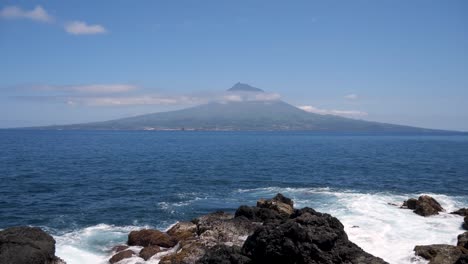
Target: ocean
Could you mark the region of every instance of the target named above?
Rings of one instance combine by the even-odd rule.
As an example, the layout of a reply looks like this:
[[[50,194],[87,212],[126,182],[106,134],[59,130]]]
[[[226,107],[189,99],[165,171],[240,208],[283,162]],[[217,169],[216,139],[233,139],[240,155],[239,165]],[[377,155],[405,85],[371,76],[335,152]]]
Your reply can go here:
[[[461,227],[462,217],[450,214],[453,210],[468,206],[468,136],[407,136],[297,132],[107,131],[52,131],[0,130],[0,229],[12,226],[25,225],[40,226],[53,235],[57,242],[57,255],[70,264],[107,263],[114,245],[125,242],[129,231],[149,227],[163,230],[176,223],[218,210],[233,212],[241,204],[254,205],[259,198],[269,198],[279,192],[293,199],[296,207],[308,206],[337,217],[343,224],[350,239],[366,251],[393,264],[408,263],[427,263],[414,257],[412,250],[415,245],[442,243],[455,244],[457,235],[463,232]],[[441,203],[446,212],[430,217],[422,217],[393,205],[423,194],[429,194]],[[137,263],[130,259],[128,263]]]

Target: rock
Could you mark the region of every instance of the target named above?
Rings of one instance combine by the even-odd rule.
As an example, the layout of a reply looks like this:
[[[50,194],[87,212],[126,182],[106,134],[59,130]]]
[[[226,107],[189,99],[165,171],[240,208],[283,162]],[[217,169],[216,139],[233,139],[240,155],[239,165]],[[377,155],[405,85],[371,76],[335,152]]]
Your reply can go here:
[[[424,216],[437,215],[440,211],[444,211],[441,205],[433,198],[427,195],[421,195],[417,200],[413,198],[411,198],[404,202],[402,208],[406,208],[415,210],[413,212],[419,215]]]
[[[128,239],[128,245],[133,246],[141,246],[145,247],[149,246],[154,245],[167,248],[173,247],[177,244],[177,240],[173,238],[167,234],[162,232],[158,230],[148,229],[142,229],[144,230],[130,232]]]
[[[462,225],[464,229],[468,230],[468,216],[465,216],[464,219],[464,223]]]
[[[116,245],[118,246],[114,246],[112,249],[113,252],[118,252],[128,249],[129,247],[125,245]]]
[[[168,231],[169,234],[176,235],[177,233],[181,234],[187,231],[191,232],[196,230],[195,235],[179,240],[180,247],[175,254],[168,255],[163,257],[160,262],[162,264],[192,264],[204,256],[207,251],[216,246],[225,245],[230,247],[234,246],[241,247],[245,240],[261,223],[252,222],[243,216],[235,217],[231,214],[219,211],[214,213],[202,216],[191,221],[196,226],[195,230],[190,224],[186,224],[179,226],[176,225]]]
[[[427,260],[429,260],[429,264],[454,264],[458,261],[461,256],[468,254],[468,250],[464,249],[465,248],[449,245],[438,244],[440,245],[435,245],[417,246],[414,248],[415,254],[422,257]]]
[[[206,247],[201,243],[192,240],[185,244],[174,254],[167,255],[161,258],[159,264],[191,264],[196,263],[196,261],[200,259],[204,255],[206,251]]]
[[[403,202],[403,207],[406,207],[408,209],[412,209],[412,210],[416,209],[416,207],[418,200],[413,198],[412,198],[408,199],[409,200]]]
[[[200,240],[201,243],[209,248],[219,244],[225,244],[241,246],[249,235],[251,235],[260,224],[250,221],[244,217],[233,218],[231,214],[228,218],[226,214],[222,214],[217,213],[201,217],[198,220],[197,228]]]
[[[463,248],[468,249],[468,232],[465,232],[463,233],[459,235],[458,235],[457,240],[458,242],[457,241],[457,246],[461,247],[465,247]]]
[[[450,213],[452,214],[456,214],[462,216],[468,216],[468,208],[462,208],[456,211]]]
[[[154,255],[160,252],[161,252],[161,250],[159,246],[149,246],[145,247],[140,251],[139,256],[145,260],[145,261],[149,259]]]
[[[0,263],[11,264],[53,264],[66,263],[55,255],[55,240],[48,234],[39,228],[35,227],[13,227],[0,231]]]
[[[468,264],[468,254],[464,254],[466,255],[463,255],[459,258],[455,264]]]
[[[277,211],[271,209],[265,208],[252,207],[244,205],[238,208],[235,213],[235,217],[245,217],[251,221],[256,222],[261,222],[272,221],[281,220],[285,218],[285,216],[281,216]]]
[[[119,252],[111,257],[109,260],[110,263],[112,264],[120,261],[126,258],[130,258],[130,257],[134,256],[134,252],[131,250],[125,250],[120,252]]]
[[[240,247],[234,246],[231,247],[223,245],[219,245],[221,246],[216,246],[206,254],[198,261],[195,263],[200,264],[250,264],[251,260],[246,256],[242,255]]]
[[[278,193],[276,196],[271,199],[266,200],[264,199],[260,199],[257,203],[257,207],[271,209],[278,212],[280,215],[285,216],[287,217],[293,213],[294,209],[292,200],[283,196],[282,194]]]
[[[178,241],[186,240],[195,237],[197,233],[197,227],[194,223],[190,222],[178,222],[178,223],[171,227],[167,232],[167,234],[174,238]]]
[[[425,195],[419,197],[414,212],[422,216],[427,216],[439,214],[437,213],[444,210],[443,209],[439,203],[433,198],[429,196]]]
[[[365,252],[355,244],[349,241],[342,225],[339,220],[327,214],[318,213],[308,207],[303,209],[295,211],[291,218],[279,224],[271,223],[263,225],[256,230],[253,235],[249,236],[242,248],[242,253],[249,258],[255,263],[287,264],[300,263],[370,263],[374,264],[386,262]]]

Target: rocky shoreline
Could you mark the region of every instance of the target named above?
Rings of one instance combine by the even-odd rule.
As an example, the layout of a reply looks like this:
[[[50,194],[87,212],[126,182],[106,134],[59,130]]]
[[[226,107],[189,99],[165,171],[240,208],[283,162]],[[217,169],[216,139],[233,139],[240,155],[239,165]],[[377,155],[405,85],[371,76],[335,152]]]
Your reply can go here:
[[[387,262],[366,252],[349,240],[340,221],[331,215],[318,212],[311,208],[294,209],[294,201],[278,193],[273,199],[260,199],[255,206],[241,205],[233,215],[220,211],[196,218],[189,222],[179,222],[164,232],[152,228],[129,232],[127,244],[114,246],[109,263],[125,263],[130,258],[138,259],[137,264],[149,260],[165,264],[256,264],[263,263],[282,264],[305,263],[316,264],[321,263],[382,264]],[[17,264],[65,264],[64,261],[55,256],[55,240],[39,228],[31,227],[14,227],[0,231],[0,263]],[[423,245],[414,247],[415,254],[429,261],[429,264],[468,264],[468,232],[459,235],[457,245]],[[401,208],[410,209],[419,215],[426,217],[437,214],[445,209],[431,196],[422,196],[417,199],[410,199],[404,202]],[[468,208],[463,208],[452,213],[464,217],[463,227],[468,230]]]

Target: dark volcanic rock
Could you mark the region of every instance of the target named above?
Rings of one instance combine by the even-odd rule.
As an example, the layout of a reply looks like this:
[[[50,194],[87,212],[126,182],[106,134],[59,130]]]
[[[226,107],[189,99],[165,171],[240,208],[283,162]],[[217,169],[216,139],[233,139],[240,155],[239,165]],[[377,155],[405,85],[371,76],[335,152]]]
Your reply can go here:
[[[468,216],[465,216],[464,219],[464,223],[462,225],[467,231],[468,229]]]
[[[313,209],[307,208],[301,210],[296,210],[293,218],[285,221],[279,225],[271,224],[266,224],[258,228],[246,241],[242,249],[243,254],[250,258],[253,263],[289,264],[298,263],[307,263],[311,264],[326,263],[370,263],[374,264],[386,262],[365,252],[355,244],[349,241],[342,225],[339,220],[327,214],[316,213]]]
[[[135,253],[131,250],[123,250],[125,251],[120,251],[120,252],[112,256],[109,260],[110,263],[112,264],[120,261],[126,258],[129,258],[133,256],[134,254]]]
[[[130,232],[128,239],[128,245],[133,246],[140,246],[147,247],[145,246],[155,245],[167,248],[173,247],[177,244],[177,240],[173,238],[167,234],[162,232],[158,230],[146,229],[142,229],[144,230]]]
[[[118,246],[114,246],[112,249],[112,251],[117,252],[119,252],[125,250],[129,248],[129,246],[123,245],[116,245]]]
[[[452,214],[456,214],[462,216],[468,216],[468,208],[462,208],[456,211],[450,213]]]
[[[235,217],[240,217],[242,216],[254,222],[262,222],[273,221],[282,220],[287,217],[281,215],[276,211],[271,209],[254,207],[243,205],[238,208],[235,213]]]
[[[417,200],[413,198],[411,198],[406,201],[404,201],[402,208],[406,208],[414,210],[413,212],[417,214],[422,216],[426,216],[435,215],[444,210],[440,204],[433,198],[427,195],[421,195]]]
[[[457,261],[457,262],[454,263],[457,264],[468,264],[468,254],[464,254],[466,255],[462,255]]]
[[[412,210],[416,209],[416,207],[418,200],[413,198],[411,198],[406,201],[404,201],[403,206],[404,207],[409,208],[407,209],[412,209]]]
[[[465,248],[449,245],[445,245],[441,244],[439,245],[435,245],[417,246],[414,248],[415,254],[424,258],[425,259],[430,261],[429,264],[452,264],[459,263],[459,260],[463,255],[464,259],[467,254],[468,256],[468,252]]]
[[[241,248],[236,246],[229,247],[224,245],[214,247],[197,262],[197,264],[248,264],[252,263],[250,259],[241,253]]]
[[[465,232],[457,236],[458,243],[457,241],[457,246],[464,247],[466,249],[468,249],[468,232]]]
[[[417,201],[416,207],[414,211],[415,213],[423,216],[427,216],[439,214],[437,213],[444,210],[443,209],[439,203],[433,198],[429,196],[425,195],[418,197],[418,203]]]
[[[260,199],[257,203],[257,207],[260,208],[264,208],[273,210],[277,212],[281,215],[287,217],[292,214],[294,210],[293,208],[293,204],[292,200],[283,196],[282,194],[278,193],[276,196],[271,199]]]
[[[53,264],[64,263],[62,260],[55,256],[55,240],[49,235],[37,227],[13,227],[0,231],[0,263],[11,264]]]
[[[152,257],[154,255],[160,252],[161,252],[161,250],[159,246],[147,246],[140,251],[139,256],[145,260],[145,261]]]

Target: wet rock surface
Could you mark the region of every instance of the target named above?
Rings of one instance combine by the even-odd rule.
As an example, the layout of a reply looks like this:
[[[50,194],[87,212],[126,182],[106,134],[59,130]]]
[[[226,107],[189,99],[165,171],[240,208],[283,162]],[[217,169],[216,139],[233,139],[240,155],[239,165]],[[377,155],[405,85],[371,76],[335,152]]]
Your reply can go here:
[[[421,257],[427,260],[429,260],[429,264],[454,264],[463,263],[459,261],[464,261],[468,255],[468,250],[464,248],[451,245],[439,244],[441,245],[434,245],[416,246],[414,249],[416,255]]]
[[[468,216],[468,208],[462,208],[460,209],[459,209],[453,212],[450,213],[452,214],[456,214],[462,216]]]
[[[141,246],[145,247],[148,246],[155,245],[168,248],[169,247],[173,247],[177,244],[177,240],[165,233],[158,230],[148,229],[145,229],[137,231],[133,231],[129,234],[128,239],[128,245],[133,246]]]
[[[13,227],[0,231],[0,263],[17,264],[63,264],[66,262],[55,256],[55,240],[48,234],[39,228],[35,227]]]
[[[463,234],[458,235],[457,240],[457,246],[461,247],[465,247],[463,248],[468,249],[468,232],[464,232]]]
[[[118,262],[124,259],[129,258],[130,258],[136,254],[131,250],[123,250],[114,255],[109,259],[109,263],[113,264]]]
[[[404,201],[402,208],[405,208],[413,210],[413,212],[419,215],[423,216],[427,216],[436,215],[440,212],[444,210],[440,204],[433,198],[431,196],[425,195],[421,195],[417,200],[413,198],[407,199],[409,200]]]

